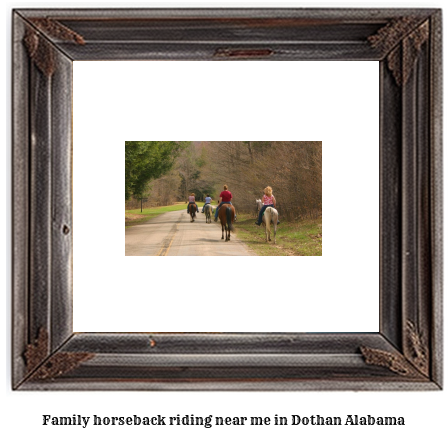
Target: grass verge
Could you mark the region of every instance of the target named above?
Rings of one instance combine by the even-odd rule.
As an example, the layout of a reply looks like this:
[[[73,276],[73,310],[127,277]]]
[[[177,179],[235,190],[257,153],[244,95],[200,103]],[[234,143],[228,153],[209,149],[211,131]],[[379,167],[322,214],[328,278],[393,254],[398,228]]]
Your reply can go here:
[[[276,244],[273,243],[273,231],[271,235],[272,242],[265,243],[265,231],[263,226],[258,227],[255,223],[256,218],[247,214],[239,214],[238,219],[235,225],[235,234],[246,244],[260,256],[322,256],[322,219],[311,220],[307,220],[296,222],[290,222],[282,221],[277,230]]]
[[[148,208],[141,211],[140,209],[130,210],[125,210],[125,227],[141,224],[161,214],[172,211],[179,211],[187,208],[187,204],[185,202],[181,202],[173,205],[160,207]],[[203,202],[198,202],[197,204],[200,209],[203,205]]]

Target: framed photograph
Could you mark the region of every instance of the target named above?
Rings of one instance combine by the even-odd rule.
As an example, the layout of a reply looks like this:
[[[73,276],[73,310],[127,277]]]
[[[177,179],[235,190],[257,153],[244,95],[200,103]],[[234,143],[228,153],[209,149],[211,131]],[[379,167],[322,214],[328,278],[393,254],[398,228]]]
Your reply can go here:
[[[442,390],[442,17],[437,9],[19,9],[13,11],[13,389],[26,390]],[[200,96],[204,114],[216,111],[206,96],[219,96],[221,101],[242,82],[246,90],[269,70],[251,95],[251,103],[267,95],[282,95],[298,101],[294,83],[301,65],[321,64],[320,98],[340,88],[339,102],[359,93],[343,83],[344,73],[334,82],[338,65],[348,66],[362,79],[362,87],[376,90],[378,106],[358,120],[348,118],[345,128],[363,123],[375,129],[360,140],[371,155],[359,156],[358,166],[338,169],[354,188],[365,187],[362,178],[368,176],[373,188],[367,197],[352,190],[348,209],[364,210],[375,221],[353,224],[354,241],[366,239],[357,249],[354,265],[340,246],[340,253],[323,251],[315,278],[338,275],[324,319],[344,321],[351,312],[361,320],[368,307],[378,308],[378,331],[367,328],[348,330],[333,322],[321,329],[303,328],[300,312],[323,315],[322,305],[293,306],[296,294],[314,296],[312,282],[298,284],[293,276],[308,269],[310,257],[284,257],[281,262],[262,257],[274,266],[285,265],[275,289],[264,295],[252,279],[254,272],[263,273],[264,266],[239,272],[241,282],[221,292],[219,282],[210,286],[219,298],[211,302],[207,294],[200,296],[186,294],[186,276],[191,265],[167,275],[183,293],[171,294],[171,289],[147,283],[145,304],[133,302],[132,287],[116,287],[105,278],[120,268],[90,260],[91,272],[81,266],[107,239],[108,229],[97,227],[98,243],[81,226],[86,217],[78,216],[80,180],[88,180],[85,196],[109,205],[108,190],[125,173],[112,164],[116,154],[123,164],[123,152],[108,151],[108,140],[84,141],[77,127],[83,116],[95,119],[80,97],[83,87],[93,102],[123,93],[138,94],[132,86],[133,70],[121,70],[127,82],[117,81],[108,67],[126,61],[150,71],[154,94],[173,69],[177,71],[169,85],[179,95],[193,88]],[[217,115],[213,129],[231,125],[230,134],[214,137],[206,133],[175,130],[180,118],[175,109],[194,100],[186,94],[179,105],[168,105],[165,119],[170,123],[148,140],[230,140],[250,139],[223,115]],[[259,140],[322,142],[322,138],[293,138],[287,128],[296,122],[283,111],[277,121],[273,111],[264,121],[258,113]],[[136,265],[133,257],[125,257],[121,242],[116,249],[135,268],[134,280],[144,268],[160,274],[169,259],[151,258],[151,267]],[[78,329],[78,308],[90,309],[96,324],[92,330]],[[109,329],[108,320],[123,320],[119,309],[144,325]],[[355,306],[356,296],[372,291],[376,304]],[[77,79],[88,63],[95,63],[100,75],[88,71],[82,87]],[[332,116],[325,112],[322,99],[320,126],[329,129]],[[263,136],[262,128],[273,124],[279,137]],[[208,83],[204,78],[217,78],[216,69],[226,70],[226,79]],[[355,69],[370,60],[377,74]],[[242,258],[228,257],[231,269],[238,270]],[[116,104],[126,126],[126,101]],[[236,97],[231,111],[236,113],[245,105]],[[217,273],[216,262],[206,261],[207,272]],[[101,81],[107,84],[104,96],[95,88]],[[323,161],[332,153],[323,140]],[[163,95],[153,107],[162,112]],[[112,135],[119,138],[117,123],[113,123]],[[89,171],[82,167],[83,160],[93,163]],[[338,191],[322,200],[339,198]],[[250,111],[263,107],[263,98]],[[141,112],[152,106],[145,100]],[[195,71],[183,82],[193,64]],[[122,230],[122,199],[119,216]],[[97,172],[100,179],[87,178]]]

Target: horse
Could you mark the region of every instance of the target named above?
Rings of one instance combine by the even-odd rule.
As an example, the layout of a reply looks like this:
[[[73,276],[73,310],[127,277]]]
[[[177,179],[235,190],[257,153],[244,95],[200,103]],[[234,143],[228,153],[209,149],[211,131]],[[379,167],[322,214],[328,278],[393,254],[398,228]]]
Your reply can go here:
[[[196,217],[197,206],[194,202],[194,204],[189,204],[189,211],[191,218],[190,222],[194,222],[194,218]]]
[[[213,207],[210,205],[212,204],[206,204],[204,207],[204,211],[206,219],[206,223],[211,223],[211,218],[213,210]]]
[[[229,204],[223,204],[219,209],[218,216],[220,220],[222,228],[222,239],[224,239],[224,229],[226,233],[226,237],[225,242],[230,241],[230,231],[234,229],[233,224],[235,216],[235,209],[233,205]]]
[[[262,218],[262,223],[265,228],[266,242],[271,241],[271,220],[274,226],[274,244],[276,244],[276,237],[278,217],[278,211],[272,207],[267,207]],[[257,213],[259,213],[262,207],[262,200],[256,200],[257,206]]]

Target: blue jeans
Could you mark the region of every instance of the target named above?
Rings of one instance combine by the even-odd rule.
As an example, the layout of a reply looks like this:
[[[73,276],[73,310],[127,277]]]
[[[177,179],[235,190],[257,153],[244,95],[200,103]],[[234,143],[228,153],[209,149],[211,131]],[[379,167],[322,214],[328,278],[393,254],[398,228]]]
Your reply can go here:
[[[268,205],[263,205],[259,213],[257,224],[258,223],[259,226],[262,222],[262,217],[267,207],[274,207],[274,205],[272,204]]]
[[[219,217],[218,216],[219,208],[224,204],[228,204],[232,205],[233,204],[229,201],[230,202],[221,202],[218,206],[215,211],[215,219]]]
[[[210,203],[205,203],[202,209],[202,213],[204,213],[204,209],[206,205],[210,205]]]

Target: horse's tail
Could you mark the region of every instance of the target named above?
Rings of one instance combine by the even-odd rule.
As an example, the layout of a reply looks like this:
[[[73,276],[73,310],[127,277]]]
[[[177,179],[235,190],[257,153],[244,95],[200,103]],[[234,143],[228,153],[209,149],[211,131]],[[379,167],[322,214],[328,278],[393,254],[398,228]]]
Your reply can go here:
[[[274,208],[271,207],[271,220],[274,226],[278,225],[277,224],[278,218],[278,211]]]
[[[226,213],[227,225],[229,229],[233,231],[232,216],[232,209],[231,207],[227,207],[226,209]]]
[[[266,230],[270,231],[270,226],[272,215],[272,209],[271,207],[267,207],[264,214],[265,220],[265,222]]]
[[[206,205],[205,211],[206,217],[207,219],[211,219],[212,212],[212,208],[210,204]]]

